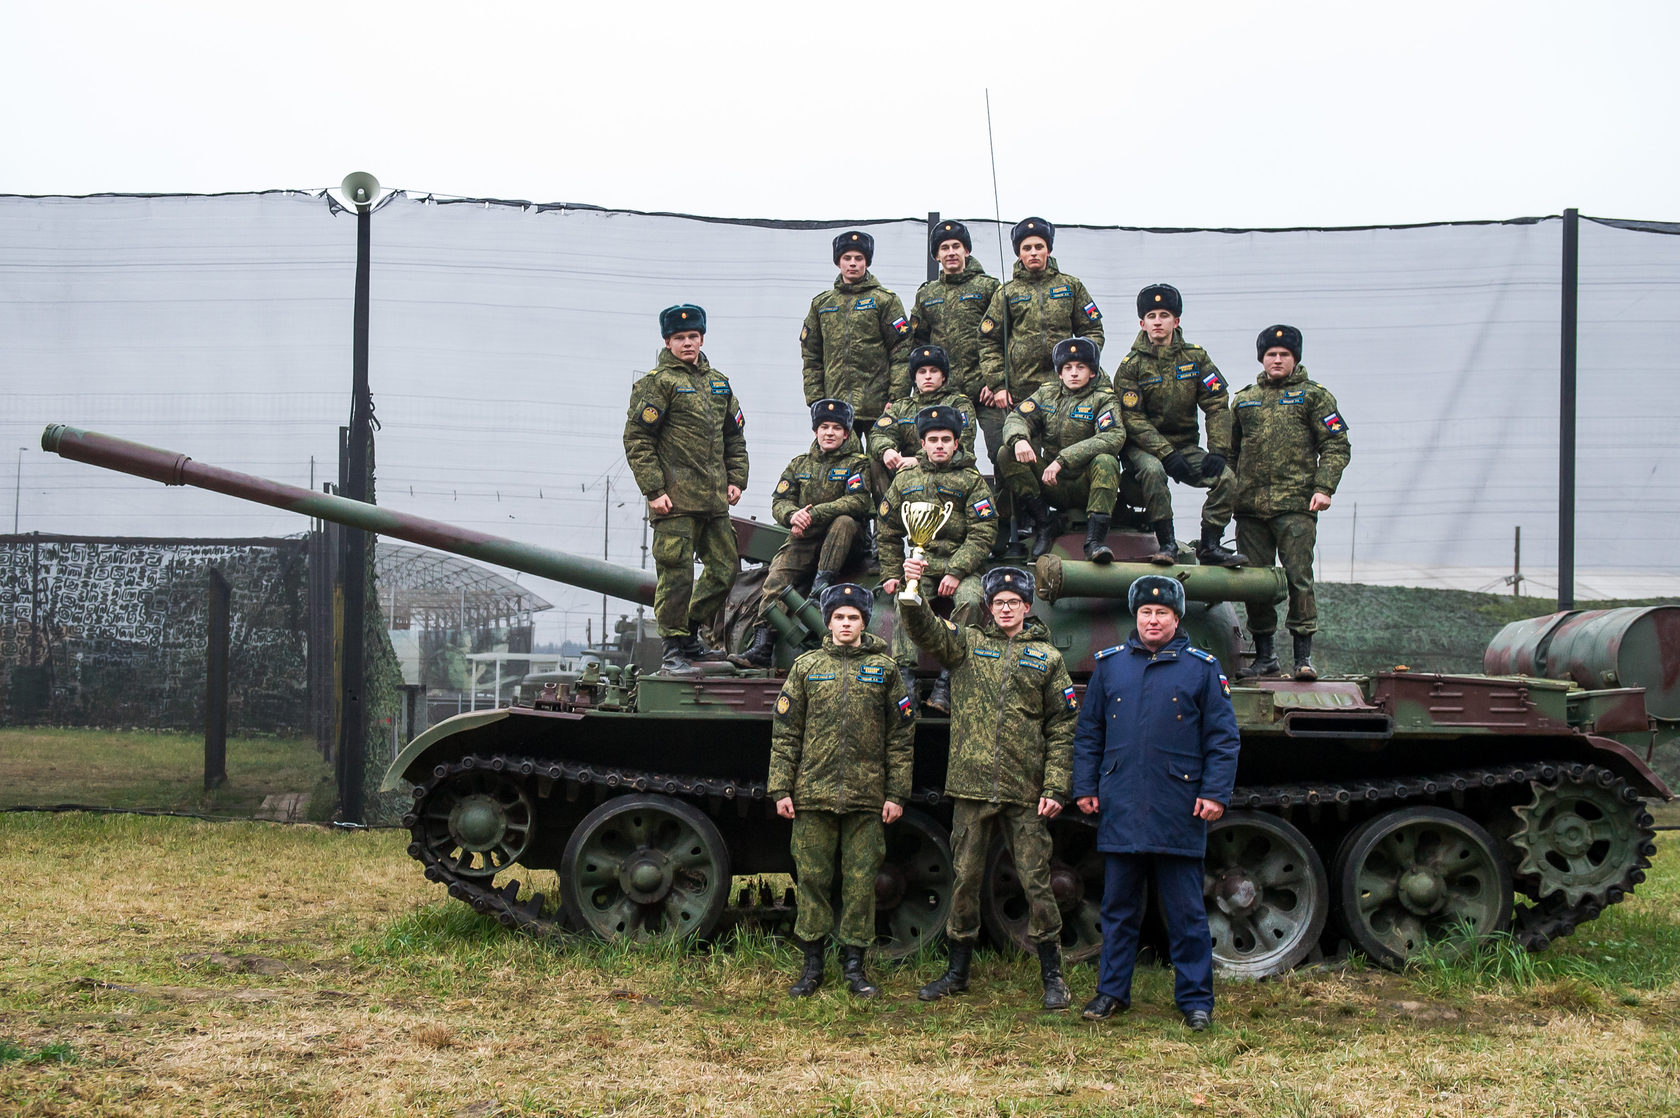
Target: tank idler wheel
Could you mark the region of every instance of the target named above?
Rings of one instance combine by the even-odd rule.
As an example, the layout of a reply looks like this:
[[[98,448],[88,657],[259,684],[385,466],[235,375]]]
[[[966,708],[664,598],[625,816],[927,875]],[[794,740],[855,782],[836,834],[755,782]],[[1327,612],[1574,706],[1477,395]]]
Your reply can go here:
[[[1322,861],[1306,836],[1289,822],[1262,812],[1230,811],[1209,827],[1204,865],[1204,894],[1216,968],[1231,977],[1262,978],[1283,973],[1302,963],[1317,945],[1330,911],[1328,881]]]
[[[1050,886],[1062,918],[1061,940],[1063,961],[1067,964],[1095,959],[1102,948],[1101,915],[1104,870],[1103,857],[1097,849],[1097,827],[1094,818],[1065,811],[1048,825],[1052,840]],[[1011,944],[1028,954],[1035,950],[1028,934],[1029,905],[1002,833],[997,833],[988,852],[980,899],[982,922],[993,943],[1001,948]]]
[[[909,808],[898,821],[886,827],[886,856],[876,879],[876,937],[874,949],[882,958],[895,959],[911,955],[924,944],[936,942],[943,933],[950,910],[954,886],[954,872],[949,841],[943,828],[925,813]]]
[[[491,878],[513,864],[530,849],[535,827],[535,810],[522,780],[515,774],[481,769],[459,773],[426,799],[419,821],[425,847],[445,869],[463,878]]]
[[[609,798],[589,813],[570,835],[561,860],[560,881],[566,915],[577,929],[609,940],[628,939],[640,942],[666,935],[687,938],[705,937],[715,929],[727,903],[731,884],[731,859],[719,830],[703,812],[683,801],[656,793]]]
[[[1571,908],[1590,900],[1601,904],[1612,903],[1611,887],[1630,888],[1629,870],[1643,867],[1642,850],[1653,836],[1641,823],[1644,807],[1628,790],[1626,782],[1602,769],[1595,770],[1611,783],[1591,778],[1581,779],[1566,775],[1551,783],[1532,782],[1532,801],[1512,809],[1517,821],[1508,838],[1522,855],[1514,873],[1532,887],[1537,900],[1561,892]]]
[[[1336,869],[1339,915],[1354,945],[1378,964],[1396,969],[1431,942],[1450,942],[1506,929],[1509,923],[1513,904],[1510,869],[1489,832],[1465,815],[1434,806],[1415,806],[1376,816],[1357,827],[1343,844]]]

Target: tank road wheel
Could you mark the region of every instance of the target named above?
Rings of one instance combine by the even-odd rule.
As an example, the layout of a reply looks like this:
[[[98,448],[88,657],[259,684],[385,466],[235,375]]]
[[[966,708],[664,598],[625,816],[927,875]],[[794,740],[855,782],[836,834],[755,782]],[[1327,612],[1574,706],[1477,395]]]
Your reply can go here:
[[[1062,952],[1064,963],[1082,962],[1100,955],[1102,940],[1100,917],[1104,870],[1103,859],[1097,848],[1097,828],[1094,818],[1065,812],[1049,824],[1053,844],[1050,871],[1051,887],[1062,917]],[[1028,934],[1029,907],[1008,848],[998,833],[988,854],[980,901],[982,922],[994,944],[1000,947],[1011,944],[1028,954],[1034,950]]]
[[[714,930],[726,904],[731,884],[731,860],[721,835],[711,820],[693,806],[673,798],[652,794],[610,798],[590,812],[570,835],[561,860],[560,882],[566,913],[578,929],[609,939],[647,940],[659,936],[704,937]]]
[[[1647,814],[1626,783],[1606,770],[1588,770],[1587,780],[1566,776],[1553,783],[1532,782],[1532,802],[1513,808],[1518,823],[1508,837],[1522,857],[1514,872],[1526,892],[1541,900],[1560,892],[1571,908],[1589,900],[1599,905],[1614,903],[1637,883],[1629,873],[1648,864],[1643,858],[1644,847],[1653,840],[1653,832],[1641,823]],[[1592,778],[1594,771],[1610,781],[1608,785]]]
[[[1340,915],[1354,944],[1374,961],[1396,970],[1429,942],[1454,939],[1467,928],[1477,936],[1506,928],[1512,912],[1512,887],[1509,867],[1488,832],[1468,817],[1446,809],[1420,806],[1391,811],[1360,824],[1344,843],[1337,868]]]
[[[876,880],[876,938],[874,948],[883,958],[896,959],[912,954],[925,943],[935,942],[943,932],[951,905],[954,875],[949,841],[942,827],[927,815],[912,808],[886,830],[886,856]]]
[[[530,847],[534,829],[534,807],[521,779],[510,773],[481,769],[457,773],[426,799],[417,824],[426,850],[449,872],[464,878],[492,878],[518,860]]]
[[[1231,811],[1209,827],[1204,868],[1204,891],[1215,964],[1224,975],[1258,979],[1282,973],[1300,964],[1316,946],[1329,914],[1329,888],[1323,863],[1305,835],[1287,821],[1261,812]]]

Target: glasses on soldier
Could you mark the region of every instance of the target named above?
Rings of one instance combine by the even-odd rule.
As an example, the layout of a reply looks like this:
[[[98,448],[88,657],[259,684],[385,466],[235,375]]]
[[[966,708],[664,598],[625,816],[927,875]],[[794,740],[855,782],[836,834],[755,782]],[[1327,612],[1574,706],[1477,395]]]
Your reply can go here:
[[[1012,610],[1024,608],[1025,604],[1023,599],[1013,594],[1001,593],[992,598],[991,607],[995,610]]]

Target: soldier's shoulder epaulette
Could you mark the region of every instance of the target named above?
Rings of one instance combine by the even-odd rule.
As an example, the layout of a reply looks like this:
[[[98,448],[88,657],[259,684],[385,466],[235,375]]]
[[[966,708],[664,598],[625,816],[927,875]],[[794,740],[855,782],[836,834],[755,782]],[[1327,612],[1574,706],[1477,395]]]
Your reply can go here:
[[[824,654],[821,649],[813,649],[800,654],[794,661],[789,669],[788,676],[790,680],[796,673],[801,674],[807,673],[812,667]]]
[[[1095,653],[1095,659],[1101,660],[1120,651],[1125,645],[1119,645],[1106,648]]]
[[[1186,650],[1191,655],[1195,657],[1211,664],[1217,664],[1218,662],[1216,657],[1210,653],[1193,645],[1189,645]]]
[[[1182,345],[1181,350],[1184,355],[1189,356],[1197,356],[1206,357],[1207,355],[1205,348],[1197,344],[1186,341]]]

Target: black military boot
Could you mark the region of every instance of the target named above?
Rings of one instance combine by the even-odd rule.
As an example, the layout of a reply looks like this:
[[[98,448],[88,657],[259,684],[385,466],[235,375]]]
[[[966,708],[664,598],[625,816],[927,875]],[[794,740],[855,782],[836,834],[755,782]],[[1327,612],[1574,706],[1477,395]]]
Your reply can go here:
[[[926,706],[942,714],[950,714],[950,675],[949,670],[942,670],[935,682],[925,702]]]
[[[872,998],[880,994],[880,988],[870,980],[864,969],[864,959],[865,947],[849,946],[841,946],[842,975],[846,982],[851,993],[861,997]]]
[[[1088,513],[1086,538],[1084,544],[1084,555],[1087,560],[1101,564],[1107,564],[1113,561],[1113,551],[1105,544],[1110,527],[1111,519],[1108,515]]]
[[[695,632],[680,639],[684,642],[683,650],[689,661],[722,662],[728,659],[728,652],[724,649],[707,646]]]
[[[925,1001],[933,1001],[946,997],[967,992],[970,968],[975,941],[952,939],[948,941],[949,955],[948,969],[942,976],[921,988],[918,993],[918,999]]]
[[[1170,565],[1178,563],[1178,547],[1171,519],[1163,519],[1155,522],[1153,526],[1158,542],[1158,549],[1146,558],[1149,562],[1161,565]]]
[[[1281,674],[1281,667],[1274,651],[1274,633],[1253,635],[1255,652],[1253,660],[1250,665],[1239,670],[1237,674],[1239,679]]]
[[[1312,681],[1317,679],[1319,674],[1311,661],[1313,634],[1292,633],[1294,670],[1293,678],[1299,681]]]
[[[825,570],[818,570],[814,577],[810,593],[807,597],[811,599],[819,599],[823,591],[835,583],[837,572]]]
[[[1049,552],[1054,546],[1062,531],[1061,517],[1041,496],[1030,501],[1032,515],[1036,525],[1036,531],[1030,553],[1031,557],[1035,559]]]
[[[1222,529],[1203,523],[1200,543],[1196,550],[1196,557],[1199,564],[1232,568],[1237,568],[1248,564],[1249,560],[1243,553],[1223,547],[1221,541]]]
[[[865,571],[870,574],[878,574],[880,570],[877,530],[878,522],[877,518],[871,517],[867,523],[866,530],[863,562]]]
[[[998,535],[1002,550],[994,546],[994,558],[1001,559],[1011,555],[1023,554],[1024,550],[1018,550],[1018,545],[1023,541],[1030,538],[1036,529],[1036,523],[1023,498],[1016,498],[1014,511],[1011,517],[1000,521]]]
[[[658,674],[689,678],[701,676],[701,671],[691,663],[686,652],[685,643],[688,638],[681,636],[667,636],[662,639],[662,659]]]
[[[1063,977],[1059,944],[1053,940],[1035,945],[1040,963],[1044,989],[1042,1005],[1045,1010],[1064,1010],[1070,1005],[1071,995]]]
[[[773,662],[776,641],[770,625],[758,625],[754,630],[752,643],[745,651],[728,656],[728,661],[735,666],[745,668],[768,668]]]
[[[806,941],[795,938],[795,942],[801,947],[803,954],[803,965],[799,977],[789,989],[789,997],[809,997],[824,983],[825,943],[823,939]]]

